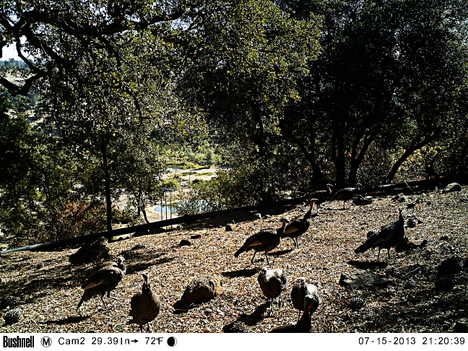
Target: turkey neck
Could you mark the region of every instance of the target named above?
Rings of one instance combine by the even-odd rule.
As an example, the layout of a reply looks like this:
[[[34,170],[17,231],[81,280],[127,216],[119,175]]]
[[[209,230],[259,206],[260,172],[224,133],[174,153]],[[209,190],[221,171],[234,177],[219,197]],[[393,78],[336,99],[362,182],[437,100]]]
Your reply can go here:
[[[282,234],[284,231],[287,224],[287,222],[283,222],[282,225],[282,227],[281,228],[277,230],[277,234]]]
[[[304,216],[302,220],[304,222],[309,221],[311,217],[312,212],[313,204],[311,204],[309,209]]]

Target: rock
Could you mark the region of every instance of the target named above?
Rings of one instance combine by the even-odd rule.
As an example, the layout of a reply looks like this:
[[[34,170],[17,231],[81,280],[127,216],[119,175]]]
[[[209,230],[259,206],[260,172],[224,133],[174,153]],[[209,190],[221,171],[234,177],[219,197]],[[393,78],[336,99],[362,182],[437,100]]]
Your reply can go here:
[[[5,322],[5,325],[10,325],[19,322],[22,317],[22,312],[18,309],[13,309],[6,312],[3,317]]]
[[[189,240],[183,239],[179,242],[179,247],[187,246],[191,246],[192,244]]]
[[[405,236],[395,247],[396,252],[398,252],[409,251],[415,249],[421,249],[427,246],[427,240],[423,240],[419,245],[409,241]]]
[[[0,310],[2,310],[8,307],[11,308],[18,306],[20,303],[20,298],[16,296],[7,295],[0,298]]]
[[[416,204],[414,203],[408,203],[407,205],[407,209],[411,209],[415,208]]]
[[[406,202],[407,202],[407,197],[405,195],[399,194],[395,196],[392,199],[393,201],[401,203]]]
[[[371,272],[359,272],[357,273],[342,273],[340,277],[339,284],[341,286],[348,287],[354,289],[365,289],[382,288],[386,287],[390,284],[393,283],[392,280],[386,278],[381,275],[376,274]]]
[[[238,321],[235,321],[223,327],[223,332],[226,333],[247,333],[248,331],[246,327],[242,322]]]
[[[409,218],[406,222],[406,226],[409,228],[414,228],[417,224],[415,220],[411,218]]]
[[[370,196],[362,197],[364,196],[359,195],[355,197],[353,197],[353,203],[356,205],[367,205],[372,203],[373,202],[373,198]]]
[[[437,277],[443,277],[453,275],[458,273],[462,271],[463,267],[463,263],[462,259],[456,256],[454,256],[445,260],[440,263],[437,269]]]
[[[453,182],[454,183],[450,183],[444,188],[443,193],[452,192],[461,191],[462,189],[461,185],[459,183]]]
[[[460,333],[468,333],[468,318],[464,317],[466,318],[462,318],[456,321],[454,326],[453,328],[453,332]]]
[[[417,285],[415,281],[416,280],[410,279],[405,283],[404,287],[407,289],[411,289],[416,287]]]
[[[231,225],[229,224],[228,223],[225,227],[225,230],[228,231],[233,231],[233,229]]]
[[[130,234],[117,235],[113,236],[110,238],[110,242],[120,241],[129,239],[133,237],[135,233],[129,233]],[[137,234],[141,234],[141,235],[150,233],[149,232],[149,230],[143,230],[136,232]]]
[[[412,216],[408,218],[407,218],[406,222],[406,226],[410,228],[414,228],[417,225],[422,223],[421,219],[420,221],[416,216]]]
[[[443,276],[441,277],[436,278],[435,285],[435,289],[441,291],[448,291],[452,290],[455,285],[455,284],[454,280],[451,277]]]
[[[200,234],[196,234],[194,235],[193,235],[189,238],[194,239],[198,239],[202,237]]]
[[[145,249],[146,247],[146,246],[139,244],[130,249],[133,250],[138,250]]]
[[[256,213],[255,212],[254,217],[258,219],[262,219],[262,214],[260,213]]]
[[[348,305],[351,310],[355,311],[360,309],[364,306],[365,302],[362,298],[358,297],[352,297],[350,300]]]
[[[222,292],[221,286],[218,280],[206,276],[196,278],[188,285],[183,294],[180,300],[176,303],[179,308],[185,306],[187,307],[193,304],[200,304],[209,301],[214,298]]]

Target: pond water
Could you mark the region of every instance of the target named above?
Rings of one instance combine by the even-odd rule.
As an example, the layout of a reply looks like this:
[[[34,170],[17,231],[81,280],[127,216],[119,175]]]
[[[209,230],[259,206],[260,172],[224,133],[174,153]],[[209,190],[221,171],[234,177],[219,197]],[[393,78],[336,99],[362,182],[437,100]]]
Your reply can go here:
[[[169,213],[174,214],[178,212],[174,206],[166,205],[157,205],[153,207],[153,210],[160,213],[166,213],[166,210],[168,214]]]

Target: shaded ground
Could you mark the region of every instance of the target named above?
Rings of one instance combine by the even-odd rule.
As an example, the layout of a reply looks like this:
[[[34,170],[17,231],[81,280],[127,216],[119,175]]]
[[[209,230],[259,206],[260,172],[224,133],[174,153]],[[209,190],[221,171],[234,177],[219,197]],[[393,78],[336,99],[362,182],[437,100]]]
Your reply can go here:
[[[292,250],[293,241],[286,238],[270,256],[270,267],[281,268],[287,273],[290,284],[298,277],[305,277],[309,281],[320,282],[322,302],[313,317],[313,330],[319,332],[442,332],[451,331],[455,322],[465,315],[467,306],[466,271],[454,276],[454,286],[451,291],[441,292],[434,289],[434,277],[438,264],[445,259],[455,255],[466,259],[466,243],[468,231],[468,188],[464,187],[463,192],[444,194],[432,193],[409,196],[408,202],[416,203],[415,208],[406,209],[406,203],[396,203],[389,198],[379,199],[369,206],[351,206],[346,210],[341,210],[342,202],[327,203],[314,220],[309,230],[300,240],[300,248]],[[251,252],[234,259],[233,254],[248,236],[261,229],[279,227],[279,218],[301,216],[306,209],[300,206],[262,219],[250,220],[234,224],[232,232],[226,232],[224,226],[205,229],[182,230],[141,237],[110,244],[112,255],[122,254],[126,257],[128,274],[113,293],[117,300],[108,300],[107,308],[103,307],[99,299],[93,299],[83,304],[81,315],[74,311],[82,293],[81,282],[93,265],[74,267],[69,265],[68,256],[76,250],[49,252],[20,252],[0,257],[0,300],[6,296],[16,296],[23,316],[19,323],[8,326],[0,326],[0,332],[130,332],[139,331],[138,327],[127,325],[131,295],[141,290],[141,272],[150,272],[153,290],[161,296],[162,309],[152,328],[159,332],[221,332],[224,326],[234,322],[242,323],[246,329],[255,332],[269,332],[273,327],[294,323],[298,317],[289,300],[290,288],[283,298],[283,306],[269,316],[265,313],[265,302],[257,282],[257,271],[266,264],[263,255],[257,255],[255,265],[250,264]],[[376,252],[354,255],[354,250],[366,237],[367,232],[397,219],[399,206],[405,208],[405,215],[414,214],[424,222],[413,228],[407,228],[407,237],[416,244],[428,240],[424,248],[395,254],[393,250],[388,260],[386,250],[381,253],[382,263],[375,263]],[[173,304],[178,300],[193,277],[199,275],[210,275],[220,279],[224,292],[214,300],[191,309],[181,314],[174,314]],[[373,271],[392,281],[387,287],[371,290],[350,290],[339,285],[341,273]],[[182,239],[188,239],[194,245],[181,247],[177,246]],[[356,296],[362,305],[360,309],[352,309]],[[195,234],[202,235],[197,239],[189,239]],[[136,245],[144,245],[141,249],[132,250]],[[0,318],[8,308],[0,310]]]

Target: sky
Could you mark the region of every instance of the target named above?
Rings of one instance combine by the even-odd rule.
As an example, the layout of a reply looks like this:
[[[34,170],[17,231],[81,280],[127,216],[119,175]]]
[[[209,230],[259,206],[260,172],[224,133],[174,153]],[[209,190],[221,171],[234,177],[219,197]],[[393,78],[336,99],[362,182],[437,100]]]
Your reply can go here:
[[[17,56],[15,44],[5,47],[2,48],[2,56],[0,59],[1,60],[8,60],[11,58],[15,59],[19,59],[19,57]]]

